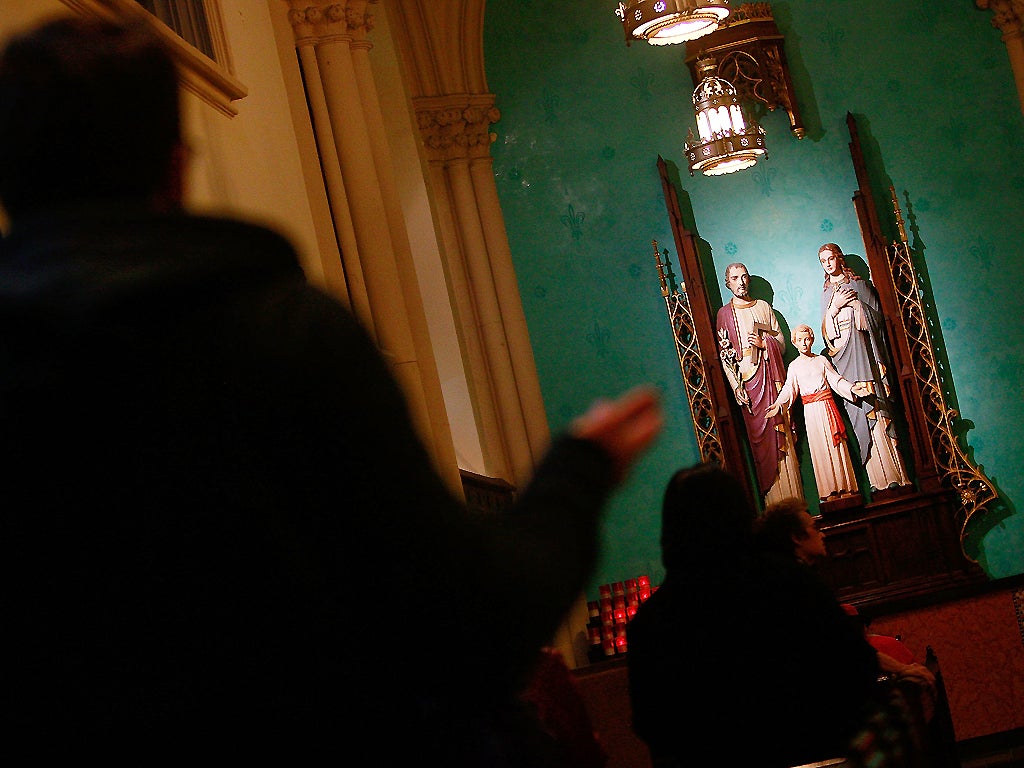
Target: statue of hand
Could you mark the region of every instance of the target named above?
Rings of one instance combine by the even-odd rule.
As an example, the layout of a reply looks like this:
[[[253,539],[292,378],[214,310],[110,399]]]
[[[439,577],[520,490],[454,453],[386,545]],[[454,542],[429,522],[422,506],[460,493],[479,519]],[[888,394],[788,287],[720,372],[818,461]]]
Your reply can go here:
[[[750,399],[748,394],[742,384],[733,390],[733,392],[738,404],[742,406],[747,406],[749,409],[750,403]]]
[[[832,309],[831,313],[833,317],[837,316],[840,310],[851,305],[858,300],[857,293],[852,289],[844,287],[837,288],[831,302]]]

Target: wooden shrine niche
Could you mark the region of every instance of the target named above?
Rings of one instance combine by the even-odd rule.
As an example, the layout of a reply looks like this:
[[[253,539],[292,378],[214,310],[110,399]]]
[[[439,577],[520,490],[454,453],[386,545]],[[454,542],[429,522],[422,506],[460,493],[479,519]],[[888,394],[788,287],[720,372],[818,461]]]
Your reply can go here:
[[[968,460],[953,431],[958,414],[946,405],[928,317],[895,189],[889,190],[896,237],[889,242],[883,234],[854,117],[848,114],[851,156],[858,184],[852,198],[863,237],[867,262],[885,319],[885,330],[895,381],[891,394],[901,410],[900,446],[907,460],[911,485],[822,501],[819,509],[829,557],[820,569],[843,602],[880,607],[987,581],[983,571],[964,549],[968,521],[976,521],[1000,501],[990,481]],[[679,278],[673,272],[668,250],[653,243],[654,256],[702,460],[722,464],[740,477],[757,509],[764,505],[753,473],[749,443],[740,411],[720,363],[715,317],[718,307],[712,305],[696,235],[687,229],[682,217],[676,188],[664,159],[657,160],[678,259]]]

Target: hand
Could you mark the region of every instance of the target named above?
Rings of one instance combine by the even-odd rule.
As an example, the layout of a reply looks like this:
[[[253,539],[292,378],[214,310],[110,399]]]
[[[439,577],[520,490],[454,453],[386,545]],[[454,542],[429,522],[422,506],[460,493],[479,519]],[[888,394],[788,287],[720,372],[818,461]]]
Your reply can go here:
[[[871,392],[870,385],[866,382],[858,382],[853,384],[851,388],[852,393],[861,398],[868,396]]]
[[[766,342],[762,334],[753,332],[748,334],[747,341],[749,346],[764,349],[766,348]]]
[[[780,413],[781,409],[781,405],[773,405],[768,407],[765,411],[765,420],[771,419],[775,416]]]
[[[905,666],[896,673],[898,678],[912,680],[930,689],[934,689],[935,685],[935,679],[934,675],[926,666],[916,663],[912,663]]]
[[[831,302],[832,307],[831,316],[836,317],[841,309],[852,304],[858,300],[856,290],[841,287],[836,289]]]
[[[617,480],[622,480],[637,459],[651,444],[660,432],[664,422],[664,416],[658,393],[650,386],[641,386],[630,390],[614,400],[597,400],[587,411],[572,422],[568,432],[575,437],[591,440],[602,446],[613,459]]]
[[[749,410],[750,402],[750,398],[744,387],[741,384],[733,390],[735,399],[740,406],[746,406]]]

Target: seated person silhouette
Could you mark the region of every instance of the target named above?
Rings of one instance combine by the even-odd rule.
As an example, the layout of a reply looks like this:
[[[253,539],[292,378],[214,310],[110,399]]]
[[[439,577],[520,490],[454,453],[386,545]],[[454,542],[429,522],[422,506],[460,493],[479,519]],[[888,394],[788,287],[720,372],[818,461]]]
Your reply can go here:
[[[760,548],[811,566],[828,557],[824,535],[818,526],[818,519],[811,516],[804,500],[792,498],[769,504],[755,525],[755,535]],[[881,670],[884,674],[910,679],[924,687],[930,696],[934,696],[935,677],[926,666],[917,663],[909,649],[894,638],[872,635],[867,632],[865,623],[855,607],[849,604],[842,604],[843,611],[855,619],[854,623],[865,635],[871,645],[876,649]]]
[[[858,628],[854,627],[827,585],[810,569],[793,559],[757,550],[754,540],[755,511],[737,478],[716,465],[705,464],[676,471],[667,485],[662,504],[661,545],[665,579],[627,626],[629,687],[634,731],[648,745],[655,768],[693,765],[695,757],[713,750],[722,765],[791,766],[843,756],[871,705],[879,671],[875,652]]]

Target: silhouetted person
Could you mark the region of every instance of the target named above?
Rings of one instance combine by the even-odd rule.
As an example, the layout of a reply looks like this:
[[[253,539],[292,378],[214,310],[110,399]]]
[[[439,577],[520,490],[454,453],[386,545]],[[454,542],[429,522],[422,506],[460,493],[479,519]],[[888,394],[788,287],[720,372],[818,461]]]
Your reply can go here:
[[[811,566],[828,557],[825,542],[825,536],[819,527],[820,517],[815,517],[810,514],[806,501],[799,498],[789,498],[767,505],[763,513],[756,521],[754,527],[756,544],[761,550]]]
[[[521,696],[540,720],[545,730],[555,742],[555,748],[567,768],[604,768],[608,764],[609,756],[591,719],[584,700],[571,670],[558,650],[552,647],[545,647],[541,651],[529,683]]]
[[[0,674],[2,748],[101,754],[128,752],[145,761],[179,751],[196,758],[314,753],[350,765],[543,765],[513,703],[534,662],[589,577],[596,556],[600,510],[612,489],[661,428],[658,401],[646,388],[594,407],[556,440],[514,509],[502,516],[472,514],[444,488],[415,432],[399,389],[367,334],[340,303],[307,283],[290,244],[271,231],[246,223],[184,214],[177,74],[165,49],[145,28],[67,17],[13,38],[0,54],[0,199],[12,224],[0,255],[0,609],[4,654]]]
[[[824,533],[818,527],[819,519],[811,516],[804,500],[792,498],[779,501],[767,506],[755,526],[755,538],[760,548],[811,566],[828,557]],[[929,669],[915,660],[909,650],[894,638],[866,633],[867,624],[855,607],[849,604],[842,604],[845,613],[855,619],[854,624],[865,633],[869,642],[877,651],[880,668],[883,673],[919,684],[929,696],[935,696],[935,678]]]
[[[878,672],[874,651],[824,584],[810,570],[792,560],[757,552],[753,538],[754,510],[735,476],[711,464],[680,470],[669,481],[663,500],[661,545],[665,576],[662,586],[641,606],[627,628],[629,677],[634,731],[649,745],[655,768],[693,765],[694,759],[711,754],[723,765],[788,766],[843,756],[868,709]]]

